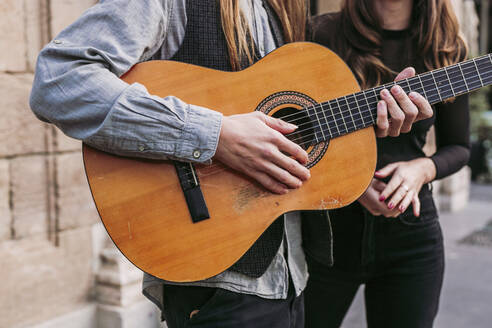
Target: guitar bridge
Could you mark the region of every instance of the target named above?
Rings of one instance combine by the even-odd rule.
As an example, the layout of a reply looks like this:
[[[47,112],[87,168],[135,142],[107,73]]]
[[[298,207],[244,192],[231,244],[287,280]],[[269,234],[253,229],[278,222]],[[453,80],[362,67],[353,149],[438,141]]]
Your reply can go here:
[[[181,187],[184,194],[191,218],[194,224],[195,223],[211,218],[210,217],[208,210],[199,182],[196,170],[192,163],[174,161],[174,164]]]

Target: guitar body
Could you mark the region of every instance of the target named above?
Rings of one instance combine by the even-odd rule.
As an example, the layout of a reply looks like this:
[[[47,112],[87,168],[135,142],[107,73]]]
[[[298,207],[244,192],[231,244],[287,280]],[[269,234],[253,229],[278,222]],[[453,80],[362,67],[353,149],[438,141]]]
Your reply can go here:
[[[156,161],[119,157],[96,150],[84,145],[83,152],[86,172],[95,203],[105,227],[115,244],[130,261],[145,272],[168,281],[183,282],[201,280],[215,275],[229,268],[245,253],[276,218],[284,213],[297,210],[331,209],[348,205],[359,197],[367,187],[373,175],[376,163],[376,144],[373,128],[369,127],[308,148],[311,177],[300,189],[291,191],[285,195],[275,195],[266,191],[250,178],[214,162],[212,166],[196,164],[195,169],[211,218],[193,223],[173,162],[167,161]],[[238,72],[224,72],[171,61],[153,61],[138,64],[122,78],[129,83],[138,82],[146,86],[150,93],[161,96],[174,95],[189,103],[213,109],[229,115],[261,110],[270,115],[284,111],[303,111],[302,107],[314,102],[322,102],[347,94],[359,91],[358,83],[344,62],[327,48],[310,43],[293,43],[279,48],[249,68]]]

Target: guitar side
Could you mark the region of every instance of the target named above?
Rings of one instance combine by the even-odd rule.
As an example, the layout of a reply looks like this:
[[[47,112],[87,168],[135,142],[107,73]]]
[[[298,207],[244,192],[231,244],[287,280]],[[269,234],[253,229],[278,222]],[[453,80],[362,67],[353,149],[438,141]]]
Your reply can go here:
[[[280,214],[295,210],[326,209],[345,206],[359,197],[366,188],[372,178],[376,162],[376,147],[373,129],[367,128],[332,140],[311,170],[311,179],[300,188],[285,195],[275,195],[267,192],[246,176],[216,164],[212,167],[196,164],[197,174],[211,218],[193,224],[173,163],[166,161],[138,160],[115,156],[98,151],[84,145],[83,152],[87,176],[95,202],[102,220],[113,241],[128,259],[145,272],[166,280],[179,282],[202,280],[224,271],[239,259]],[[161,96],[174,95],[190,103],[217,110],[227,115],[251,112],[269,96],[286,91],[294,91],[320,102],[358,91],[358,84],[348,68],[335,54],[323,47],[308,43],[295,43],[281,47],[247,69],[239,72],[223,72],[171,61],[157,61],[138,64],[122,78],[129,83],[138,82],[146,86],[150,93]]]

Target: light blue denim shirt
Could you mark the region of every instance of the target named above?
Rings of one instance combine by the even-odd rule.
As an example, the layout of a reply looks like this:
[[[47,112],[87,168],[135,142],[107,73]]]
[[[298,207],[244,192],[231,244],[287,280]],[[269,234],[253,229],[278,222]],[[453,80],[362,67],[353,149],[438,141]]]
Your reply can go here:
[[[169,59],[178,51],[186,31],[186,15],[185,0],[101,0],[98,4],[88,10],[75,22],[64,30],[40,52],[30,102],[32,110],[42,120],[53,123],[68,135],[102,150],[120,155],[161,159],[177,159],[196,162],[208,162],[215,153],[220,131],[222,114],[213,110],[186,103],[171,95],[163,98],[149,94],[144,86],[138,83],[128,84],[118,78],[126,72],[136,63],[147,60],[160,51],[159,58]],[[278,253],[263,276],[257,279],[234,272],[227,271],[209,279],[189,284],[222,288],[237,292],[257,295],[265,298],[286,299],[290,276],[298,296],[305,287],[307,279],[307,269],[301,245],[301,231],[299,214],[286,215],[284,239]],[[261,0],[242,0],[241,7],[251,23],[254,16],[253,37],[262,56],[276,48],[267,15]],[[161,307],[163,281],[145,274],[143,288],[146,296]],[[202,155],[197,159],[192,154],[197,151]]]

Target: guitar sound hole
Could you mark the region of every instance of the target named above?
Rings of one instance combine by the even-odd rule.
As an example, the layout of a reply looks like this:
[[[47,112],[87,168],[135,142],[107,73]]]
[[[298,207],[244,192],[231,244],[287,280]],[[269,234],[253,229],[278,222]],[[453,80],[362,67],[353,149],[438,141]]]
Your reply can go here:
[[[274,117],[279,118],[290,123],[297,125],[298,129],[292,133],[286,135],[287,138],[292,141],[301,146],[304,150],[308,150],[310,146],[314,145],[314,130],[311,121],[308,116],[306,112],[297,108],[289,107],[285,107],[276,111],[271,115]]]

